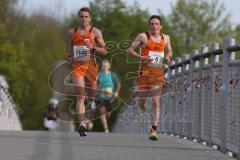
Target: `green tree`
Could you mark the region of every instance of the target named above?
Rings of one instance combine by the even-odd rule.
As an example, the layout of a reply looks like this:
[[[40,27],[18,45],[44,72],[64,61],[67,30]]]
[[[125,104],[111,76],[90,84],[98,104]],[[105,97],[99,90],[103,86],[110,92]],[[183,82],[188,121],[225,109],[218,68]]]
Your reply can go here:
[[[48,101],[48,100],[52,95],[52,91],[48,85],[48,76],[52,71],[54,67],[55,62],[63,59],[66,53],[66,49],[67,41],[65,38],[65,32],[62,24],[50,16],[35,14],[30,17],[26,19],[21,28],[20,34],[27,45],[27,50],[31,53],[27,59],[28,61],[28,65],[32,67],[33,73],[33,78],[31,83],[27,84],[30,88],[29,92],[24,98],[25,102],[23,106],[23,110],[24,112],[22,116],[23,127],[27,129],[42,129],[42,120],[43,112]]]
[[[32,69],[28,67],[27,62],[27,57],[29,56],[29,52],[27,52],[25,45],[23,42],[17,45],[13,45],[10,40],[8,31],[7,31],[5,26],[2,24],[0,24],[0,60],[1,58],[0,65],[0,74],[3,74],[6,78],[8,82],[10,87],[9,89],[12,96],[16,104],[18,110],[21,110],[20,107],[23,103],[24,102],[24,98],[27,94],[29,90],[30,89],[28,85],[24,84],[29,81],[32,77]]]
[[[238,44],[240,44],[240,25],[237,25],[235,28],[234,32],[233,33],[232,37],[236,38],[237,45]]]
[[[0,3],[0,22],[2,22],[6,23],[9,19],[8,19],[10,15],[11,17],[12,13],[13,11],[14,13],[14,11],[12,7],[17,1],[18,0],[1,0]]]
[[[175,55],[180,55],[178,54],[189,52],[193,49],[198,49],[201,45],[215,41],[218,42],[222,42],[222,37],[228,35],[231,31],[231,24],[229,20],[229,14],[225,12],[226,10],[224,4],[219,2],[218,0],[214,0],[210,2],[205,0],[178,0],[176,5],[172,6],[172,12],[168,18],[168,22],[169,30],[171,31],[171,35],[173,48]]]

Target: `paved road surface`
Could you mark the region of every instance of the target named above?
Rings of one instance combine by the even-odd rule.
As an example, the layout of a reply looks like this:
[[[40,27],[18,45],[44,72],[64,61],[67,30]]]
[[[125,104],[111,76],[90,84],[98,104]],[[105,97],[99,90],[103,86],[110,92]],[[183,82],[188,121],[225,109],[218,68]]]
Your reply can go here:
[[[0,160],[228,160],[232,160],[225,155],[208,147],[190,141],[168,136],[160,135],[160,141],[149,141],[146,137],[148,136],[144,134],[133,135],[135,134],[114,133],[110,134],[98,133],[89,133],[87,137],[81,138],[76,132],[63,132],[29,131],[19,132],[21,131],[0,131]]]

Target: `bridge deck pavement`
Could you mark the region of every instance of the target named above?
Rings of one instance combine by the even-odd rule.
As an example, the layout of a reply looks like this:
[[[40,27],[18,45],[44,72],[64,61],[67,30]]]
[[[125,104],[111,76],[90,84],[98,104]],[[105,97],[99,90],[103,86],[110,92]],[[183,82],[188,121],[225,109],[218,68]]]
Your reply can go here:
[[[35,131],[0,131],[0,160],[226,160],[231,159],[222,153],[197,143],[164,135],[160,135],[159,141],[150,141],[146,138],[149,135],[141,134],[133,135],[135,134],[112,133],[108,134],[100,133],[88,133],[88,137],[81,137],[75,132],[57,132]]]

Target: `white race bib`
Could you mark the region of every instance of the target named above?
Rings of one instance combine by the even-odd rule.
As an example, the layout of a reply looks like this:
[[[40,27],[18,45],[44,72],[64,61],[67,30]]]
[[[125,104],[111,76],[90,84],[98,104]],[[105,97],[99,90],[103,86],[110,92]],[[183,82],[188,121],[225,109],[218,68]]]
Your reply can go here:
[[[90,49],[88,47],[84,46],[75,46],[77,45],[73,46],[74,58],[74,60],[79,61],[88,61],[90,58]]]
[[[159,66],[162,65],[164,57],[164,52],[149,51],[149,56],[153,59],[150,63],[150,65],[155,65]]]

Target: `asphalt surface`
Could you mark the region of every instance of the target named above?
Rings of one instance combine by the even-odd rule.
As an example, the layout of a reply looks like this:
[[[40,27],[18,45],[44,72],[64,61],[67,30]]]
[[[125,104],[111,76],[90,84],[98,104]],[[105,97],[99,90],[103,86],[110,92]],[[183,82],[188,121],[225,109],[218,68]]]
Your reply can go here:
[[[0,131],[0,160],[229,160],[233,160],[224,154],[209,147],[201,145],[201,144],[186,140],[164,135],[161,134],[158,141],[150,141],[147,134],[141,134],[111,133],[109,134],[89,132],[87,137],[80,137],[76,132],[40,131]]]

